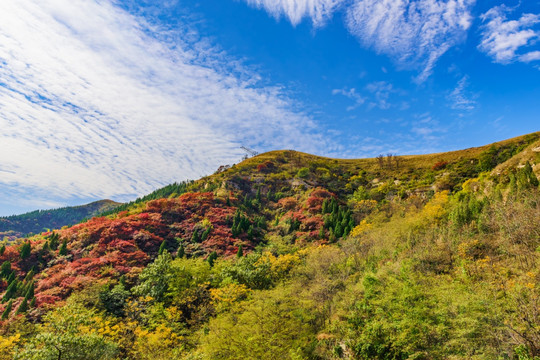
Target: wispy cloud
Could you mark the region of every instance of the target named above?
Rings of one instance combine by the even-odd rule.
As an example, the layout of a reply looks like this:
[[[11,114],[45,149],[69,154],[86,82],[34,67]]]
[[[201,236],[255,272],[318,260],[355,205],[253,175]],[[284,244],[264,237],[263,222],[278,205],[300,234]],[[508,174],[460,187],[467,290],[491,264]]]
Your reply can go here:
[[[354,101],[354,105],[347,107],[347,111],[351,111],[357,108],[362,105],[366,101],[365,97],[357,93],[356,89],[355,88],[351,88],[349,89],[336,89],[332,90],[332,94],[335,95],[339,94],[344,96]]]
[[[450,100],[450,107],[457,110],[465,110],[469,111],[475,109],[476,105],[476,95],[471,93],[468,89],[469,83],[469,77],[465,74],[458,82],[456,86],[452,92],[448,96],[448,100]]]
[[[540,14],[522,14],[520,18],[515,20],[508,20],[508,15],[515,9],[503,5],[492,8],[481,16],[484,23],[482,35],[482,40],[478,48],[494,59],[495,62],[505,64],[518,61],[527,63],[540,60],[540,51],[530,48],[539,42],[540,38]]]
[[[259,85],[259,76],[202,38],[176,35],[164,40],[155,30],[159,25],[119,8],[108,1],[58,0],[5,0],[0,3],[0,164],[0,192],[4,197],[3,202],[14,202],[22,193],[40,203],[55,199],[116,197],[124,200],[150,191],[156,187],[173,181],[198,177],[225,163],[231,163],[240,157],[239,145],[244,144],[262,149],[279,148],[296,148],[313,151],[323,143],[313,122],[293,105],[281,88]],[[186,24],[179,24],[180,28],[170,30],[193,34]],[[19,189],[18,195],[9,196],[13,189]]]
[[[464,36],[471,23],[470,10],[474,4],[475,0],[451,0],[447,1],[431,0],[358,0],[348,9],[347,20],[347,25],[350,31],[358,37],[362,43],[381,53],[389,55],[405,66],[422,68],[417,80],[421,82],[429,77],[438,59],[450,48],[460,41]]]
[[[249,4],[259,8],[263,8],[273,16],[279,19],[281,16],[285,16],[293,25],[299,24],[303,19],[307,17],[311,18],[315,26],[322,26],[331,16],[340,5],[346,1],[343,0],[245,0]]]
[[[349,98],[355,102],[354,105],[347,107],[347,111],[354,110],[364,104],[367,104],[368,109],[378,108],[382,110],[386,110],[392,107],[398,107],[403,110],[408,109],[409,105],[406,101],[394,102],[390,99],[392,95],[405,95],[405,91],[395,88],[391,83],[384,81],[376,81],[368,84],[362,89],[360,94],[355,88],[334,89],[332,92],[333,95],[342,95]]]
[[[402,66],[421,69],[417,79],[421,83],[430,76],[437,61],[445,52],[464,38],[472,20],[470,11],[476,0],[244,0],[250,5],[265,9],[275,17],[285,16],[296,26],[304,17],[311,17],[314,24],[320,26],[339,9],[346,13],[345,20],[347,28],[365,46],[374,49],[378,52],[389,56]]]

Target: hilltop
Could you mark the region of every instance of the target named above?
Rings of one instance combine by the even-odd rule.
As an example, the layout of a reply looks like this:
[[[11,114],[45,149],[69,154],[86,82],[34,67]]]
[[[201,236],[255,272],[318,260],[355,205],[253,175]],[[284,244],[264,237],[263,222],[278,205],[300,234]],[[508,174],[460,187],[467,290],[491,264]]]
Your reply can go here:
[[[269,359],[496,359],[500,356],[530,360],[540,355],[539,306],[540,197],[538,179],[540,172],[540,132],[481,147],[445,153],[411,156],[386,155],[371,159],[331,159],[289,150],[264,153],[193,182],[174,184],[80,224],[35,235],[0,248],[2,311],[0,351],[5,358],[26,359]]]
[[[46,231],[49,229],[58,229],[64,226],[73,225],[78,223],[85,219],[93,217],[102,213],[111,211],[122,204],[109,200],[101,200],[84,205],[46,210],[38,210],[19,215],[0,217],[0,236],[13,239]]]

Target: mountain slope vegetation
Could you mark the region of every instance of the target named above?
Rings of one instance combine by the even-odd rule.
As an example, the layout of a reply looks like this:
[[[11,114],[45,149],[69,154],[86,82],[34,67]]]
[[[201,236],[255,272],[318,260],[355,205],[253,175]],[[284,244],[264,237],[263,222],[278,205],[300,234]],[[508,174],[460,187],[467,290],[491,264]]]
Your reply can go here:
[[[33,234],[40,233],[49,229],[58,229],[64,226],[77,224],[83,220],[114,209],[122,204],[109,200],[101,200],[84,205],[71,207],[67,207],[49,210],[38,210],[19,215],[0,217],[0,236],[11,238],[23,237],[29,234]]]
[[[535,359],[540,358],[540,187],[540,132],[482,147],[447,153],[416,156],[385,155],[374,159],[344,160],[323,158],[293,151],[274,151],[257,156],[162,195],[136,201],[118,211],[68,228],[45,232],[0,248],[1,310],[0,357],[8,359]]]

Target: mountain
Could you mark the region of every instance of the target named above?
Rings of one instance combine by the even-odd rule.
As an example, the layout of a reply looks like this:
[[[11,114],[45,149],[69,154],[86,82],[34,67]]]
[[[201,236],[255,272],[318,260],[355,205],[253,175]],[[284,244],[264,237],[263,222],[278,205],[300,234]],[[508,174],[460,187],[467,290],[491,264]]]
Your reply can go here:
[[[108,200],[102,200],[79,206],[67,207],[49,210],[38,210],[19,215],[0,217],[0,236],[12,239],[25,236],[32,233],[39,233],[51,229],[58,229],[64,226],[72,225],[80,222],[85,219],[90,218],[99,214],[113,210],[123,204]]]
[[[540,190],[540,132],[485,146],[446,153],[412,156],[386,155],[371,159],[331,159],[288,150],[267,152],[231,166],[223,166],[214,174],[190,183],[174,184],[106,214],[70,227],[42,233],[0,248],[1,335],[0,354],[9,359],[513,359],[536,359],[540,354],[540,285]]]

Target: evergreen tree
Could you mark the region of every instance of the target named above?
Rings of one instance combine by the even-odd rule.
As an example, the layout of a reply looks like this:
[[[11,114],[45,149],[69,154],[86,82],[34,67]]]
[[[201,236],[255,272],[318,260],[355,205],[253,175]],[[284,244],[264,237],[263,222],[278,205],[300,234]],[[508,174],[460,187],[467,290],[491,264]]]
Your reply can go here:
[[[34,282],[32,281],[28,286],[27,290],[26,291],[25,298],[26,300],[30,300],[35,297],[34,296],[35,289],[34,288]]]
[[[63,256],[67,255],[68,251],[67,250],[67,241],[65,238],[62,242],[62,246],[61,244],[58,254],[61,256]]]
[[[196,228],[193,232],[191,241],[194,243],[199,243],[200,241],[199,231]]]
[[[17,289],[18,285],[18,281],[15,279],[14,279],[7,288],[2,299],[2,302],[4,302],[11,299],[15,296]]]
[[[236,256],[238,258],[242,258],[243,256],[243,246],[241,243],[238,247],[238,250]]]
[[[13,301],[11,298],[7,305],[3,313],[2,314],[1,319],[4,320],[8,319],[9,315],[10,314],[12,310],[12,305]]]
[[[180,244],[177,251],[177,257],[182,258],[185,256],[185,249],[183,244]]]
[[[30,303],[30,307],[34,308],[35,306],[36,308],[36,302],[37,300],[35,296],[34,296],[31,301]]]
[[[11,267],[11,263],[10,261],[6,261],[4,262],[3,262],[0,268],[0,276],[3,278],[7,278],[11,275],[12,271]]]
[[[213,268],[214,263],[218,256],[216,252],[214,251],[208,256],[207,260],[211,268],[212,266]]]
[[[49,247],[50,245],[50,249],[54,250],[53,251],[57,250],[59,243],[59,234],[53,233],[49,238],[50,242]]]
[[[15,279],[15,272],[14,274],[13,270],[7,278],[7,280],[6,280],[8,284],[11,284]]]
[[[31,246],[30,242],[25,242],[21,247],[19,250],[19,253],[22,260],[27,259],[29,256],[30,258],[31,250]]]
[[[256,199],[259,203],[260,205],[261,201],[261,190],[259,187],[256,194]]]
[[[201,241],[205,241],[212,230],[212,227],[208,227],[203,233],[201,237]]]
[[[20,305],[17,310],[15,314],[16,315],[18,315],[24,313],[28,310],[28,303],[26,298],[25,298]]]
[[[159,248],[158,255],[161,255],[166,248],[166,241],[164,240],[161,244]]]
[[[6,245],[4,244],[3,243],[0,247],[0,256],[2,256],[4,254],[6,249]]]

